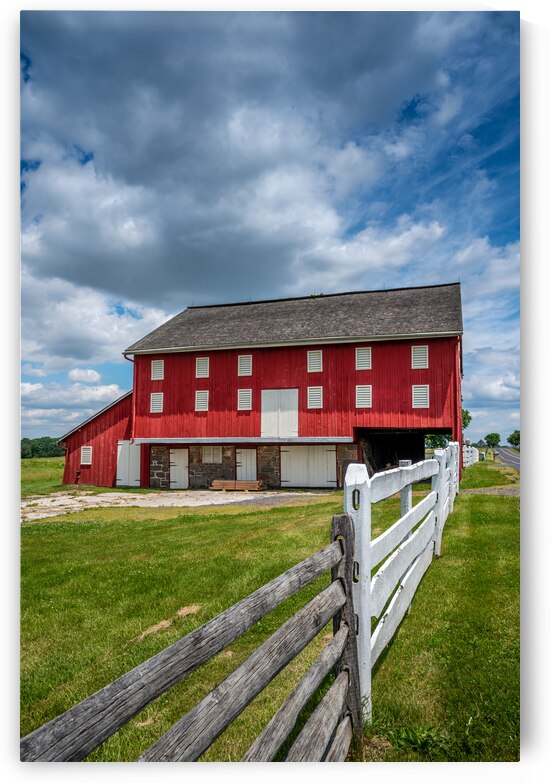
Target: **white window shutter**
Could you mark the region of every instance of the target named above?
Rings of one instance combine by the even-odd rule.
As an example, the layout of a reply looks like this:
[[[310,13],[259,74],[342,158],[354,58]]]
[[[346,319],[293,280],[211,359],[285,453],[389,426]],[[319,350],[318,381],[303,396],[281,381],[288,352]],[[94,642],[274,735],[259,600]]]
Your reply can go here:
[[[307,392],[307,407],[310,409],[321,409],[323,406],[323,389],[320,385],[315,387],[308,387]]]
[[[81,454],[80,465],[92,465],[92,446],[81,446]]]
[[[318,372],[322,372],[323,367],[322,352],[321,350],[316,350],[312,351],[307,351],[307,370],[309,373]]]
[[[222,464],[222,446],[202,446],[202,462],[205,464]]]
[[[164,360],[151,360],[151,380],[164,380]]]
[[[372,408],[372,385],[356,385],[356,408]]]
[[[164,396],[162,392],[155,392],[150,394],[150,413],[163,413],[163,396]]]
[[[238,355],[238,376],[252,376],[252,355]]]
[[[252,389],[239,389],[238,393],[237,410],[252,410]]]
[[[421,369],[428,368],[428,348],[427,344],[422,346],[412,346],[411,351],[411,369]]]
[[[209,378],[209,357],[196,357],[196,378]]]
[[[209,390],[197,390],[195,394],[195,411],[208,411],[209,403]]]
[[[356,370],[368,370],[372,369],[372,364],[371,347],[356,347]]]
[[[429,385],[412,385],[412,408],[429,408]]]

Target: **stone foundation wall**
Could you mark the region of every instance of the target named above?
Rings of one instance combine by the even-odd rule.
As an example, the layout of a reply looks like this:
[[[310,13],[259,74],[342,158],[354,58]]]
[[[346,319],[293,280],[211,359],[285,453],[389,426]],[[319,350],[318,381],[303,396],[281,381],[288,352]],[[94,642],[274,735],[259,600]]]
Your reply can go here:
[[[280,451],[279,446],[272,445],[270,446],[260,446],[257,448],[258,480],[262,481],[267,488],[279,488],[281,484],[280,457]]]
[[[150,449],[150,488],[165,489],[170,489],[170,451],[168,447],[162,446],[156,446],[152,445]]]
[[[222,463],[202,463],[202,446],[190,446],[189,451],[189,488],[208,488],[214,479],[232,480],[236,478],[236,462],[235,447],[231,446],[222,446]]]
[[[342,488],[344,485],[344,480],[348,464],[359,462],[357,444],[337,444],[336,448],[337,464],[337,487]]]

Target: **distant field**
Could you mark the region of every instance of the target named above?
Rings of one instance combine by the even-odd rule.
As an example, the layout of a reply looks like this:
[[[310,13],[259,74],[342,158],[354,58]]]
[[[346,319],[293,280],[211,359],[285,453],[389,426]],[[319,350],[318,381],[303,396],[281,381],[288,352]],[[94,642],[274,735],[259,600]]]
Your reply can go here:
[[[170,509],[95,509],[22,526],[21,574],[21,733],[29,732],[201,624],[328,542],[331,514],[342,512],[342,493],[335,493],[325,501],[299,507]],[[515,761],[519,750],[519,498],[459,495],[444,532],[443,556],[432,564],[393,643],[383,655],[373,676],[374,723],[367,731],[366,761]],[[230,673],[251,651],[328,581],[326,576],[284,604],[168,694],[157,700],[90,756],[90,761],[125,761],[134,759],[215,684]],[[328,628],[254,701],[204,756],[203,761],[238,761],[253,738],[322,647]],[[374,506],[373,528],[382,532],[398,517],[400,503],[397,497]],[[466,469],[464,477],[479,467],[489,482],[503,483],[503,474],[484,464]]]
[[[47,458],[41,458],[21,459],[21,497],[25,498],[31,495],[42,495],[63,490],[62,483],[64,463],[64,457],[49,457]]]

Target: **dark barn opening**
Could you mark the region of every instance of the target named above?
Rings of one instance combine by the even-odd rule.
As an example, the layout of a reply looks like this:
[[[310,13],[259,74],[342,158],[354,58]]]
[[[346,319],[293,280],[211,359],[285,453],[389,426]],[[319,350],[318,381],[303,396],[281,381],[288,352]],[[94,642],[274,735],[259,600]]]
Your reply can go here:
[[[373,475],[373,473],[397,467],[400,460],[410,460],[414,463],[425,459],[425,433],[421,431],[407,430],[373,430],[358,428],[356,432],[356,438],[360,445],[363,462],[367,466],[369,475]]]

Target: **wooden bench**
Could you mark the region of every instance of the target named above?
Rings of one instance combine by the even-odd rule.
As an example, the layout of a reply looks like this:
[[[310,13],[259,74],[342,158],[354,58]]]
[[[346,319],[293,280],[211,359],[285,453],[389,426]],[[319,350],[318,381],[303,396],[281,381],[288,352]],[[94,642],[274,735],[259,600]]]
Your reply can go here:
[[[262,481],[250,480],[213,480],[210,487],[212,490],[233,491],[255,491],[262,490],[264,486]]]

